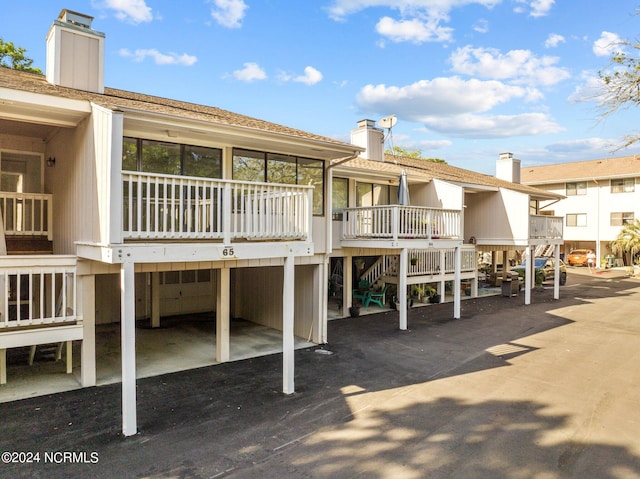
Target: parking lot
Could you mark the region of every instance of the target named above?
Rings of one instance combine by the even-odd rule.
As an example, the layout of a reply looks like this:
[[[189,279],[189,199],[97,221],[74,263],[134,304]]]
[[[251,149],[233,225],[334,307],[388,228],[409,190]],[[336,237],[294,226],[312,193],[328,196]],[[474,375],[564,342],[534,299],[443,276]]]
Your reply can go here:
[[[532,293],[532,304],[524,307],[522,297],[495,296],[462,301],[462,319],[450,320],[452,304],[434,305],[410,311],[408,331],[398,331],[397,311],[329,323],[329,345],[296,351],[296,393],[288,396],[281,394],[281,354],[138,380],[139,435],[125,439],[120,432],[120,386],[116,384],[1,404],[0,450],[40,453],[40,462],[0,464],[0,477],[284,478],[314,477],[419,478],[640,478],[640,318],[640,281],[611,272],[591,275],[580,269],[568,268],[568,280],[556,302],[550,287]]]

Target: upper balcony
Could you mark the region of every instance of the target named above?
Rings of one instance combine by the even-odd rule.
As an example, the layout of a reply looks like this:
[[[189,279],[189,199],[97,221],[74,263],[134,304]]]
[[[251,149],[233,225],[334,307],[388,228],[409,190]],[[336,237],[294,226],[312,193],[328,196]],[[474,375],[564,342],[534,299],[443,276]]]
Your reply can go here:
[[[201,240],[218,242],[228,245],[235,241],[311,241],[312,207],[312,187],[305,186],[223,180],[126,171],[122,173],[123,189],[123,239],[152,241]]]
[[[398,247],[400,242],[410,245],[412,241],[418,240],[423,242],[446,241],[457,242],[461,241],[461,211],[414,206],[387,205],[381,206],[346,208],[343,213],[343,225],[341,242],[343,246],[377,247],[382,246],[386,243],[391,247]]]
[[[563,236],[563,217],[543,215],[531,215],[529,221],[529,238],[535,240],[562,240]]]

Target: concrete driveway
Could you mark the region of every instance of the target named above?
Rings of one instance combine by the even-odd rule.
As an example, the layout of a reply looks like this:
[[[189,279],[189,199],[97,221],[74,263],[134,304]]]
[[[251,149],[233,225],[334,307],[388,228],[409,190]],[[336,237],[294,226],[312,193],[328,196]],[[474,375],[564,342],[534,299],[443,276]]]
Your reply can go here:
[[[409,332],[397,330],[397,312],[330,322],[328,346],[296,351],[296,394],[281,395],[281,356],[275,355],[146,379],[138,381],[139,435],[125,439],[120,434],[120,385],[110,385],[0,405],[0,451],[40,452],[40,463],[0,465],[0,477],[299,478],[640,478],[640,282],[636,280],[571,273],[558,301],[552,300],[552,288],[532,293],[532,306],[523,306],[523,292],[519,298],[490,297],[463,301],[461,320],[450,320],[452,304],[436,305],[413,310],[409,316]]]

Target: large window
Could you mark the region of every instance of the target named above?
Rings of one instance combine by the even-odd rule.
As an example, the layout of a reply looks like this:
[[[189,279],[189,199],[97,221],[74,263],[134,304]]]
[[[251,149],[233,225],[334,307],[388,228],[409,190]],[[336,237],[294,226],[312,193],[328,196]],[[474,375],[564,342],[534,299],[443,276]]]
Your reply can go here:
[[[347,178],[334,177],[332,184],[332,218],[335,220],[343,220],[343,210],[348,207],[348,187],[349,183]]]
[[[610,222],[611,226],[623,226],[628,224],[632,224],[634,221],[634,212],[612,212],[610,215]]]
[[[573,182],[571,183],[566,183],[566,196],[587,195],[587,182]]]
[[[635,186],[635,178],[626,178],[624,179],[611,179],[611,193],[621,193],[634,192]]]
[[[376,206],[398,204],[398,187],[387,185],[371,183],[364,183],[358,182],[356,185],[356,206]]]
[[[122,170],[139,171],[154,173],[210,178],[222,178],[222,153],[220,149],[132,138],[125,138],[123,144]]]
[[[587,215],[585,214],[567,214],[566,217],[566,226],[573,226],[582,227],[587,226]]]
[[[282,184],[293,184],[313,186],[313,215],[320,215],[324,214],[324,161],[285,155],[239,149],[234,149],[233,154],[232,176],[234,180],[275,183]]]

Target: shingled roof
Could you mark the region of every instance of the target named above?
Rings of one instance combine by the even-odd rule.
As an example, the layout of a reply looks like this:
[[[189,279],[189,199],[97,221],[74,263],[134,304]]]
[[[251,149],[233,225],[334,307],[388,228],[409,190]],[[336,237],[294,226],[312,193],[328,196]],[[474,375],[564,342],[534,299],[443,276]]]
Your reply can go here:
[[[474,185],[495,188],[503,188],[527,194],[536,199],[551,199],[562,198],[562,196],[534,187],[502,180],[492,176],[453,166],[446,163],[438,163],[422,159],[410,158],[385,153],[385,162],[369,160],[359,158],[343,163],[345,167],[363,170],[383,171],[395,174],[399,174],[405,168],[408,175],[419,176],[425,179],[438,179],[463,185]]]
[[[626,177],[640,176],[640,156],[625,156],[623,157],[602,159],[587,161],[565,163],[533,167],[523,167],[521,170],[521,179],[523,183],[532,185],[556,183],[568,181]]]
[[[5,67],[0,67],[0,87],[70,99],[89,101],[111,110],[131,110],[168,115],[207,122],[214,124],[232,126],[278,134],[303,140],[311,140],[329,143],[341,148],[347,147],[353,151],[360,148],[341,141],[289,127],[239,114],[218,108],[122,90],[110,88],[105,88],[104,94],[94,93],[76,89],[53,85],[47,82],[45,76],[16,70]]]

